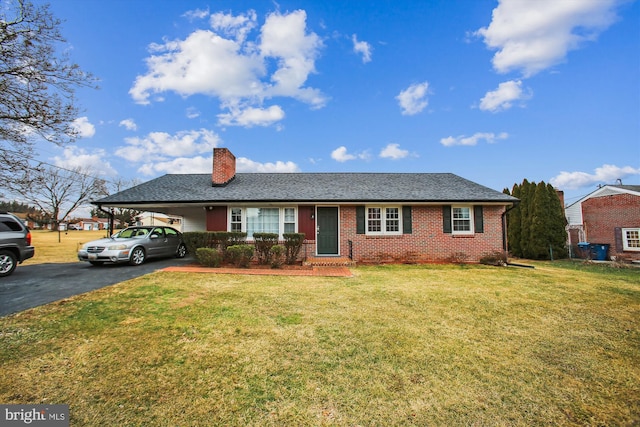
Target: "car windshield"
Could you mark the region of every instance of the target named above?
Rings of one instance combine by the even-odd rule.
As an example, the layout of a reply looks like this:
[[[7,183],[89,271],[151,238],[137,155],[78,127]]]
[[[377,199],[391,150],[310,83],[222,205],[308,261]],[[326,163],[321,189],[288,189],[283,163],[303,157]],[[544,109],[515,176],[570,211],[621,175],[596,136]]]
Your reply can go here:
[[[149,232],[149,230],[144,228],[128,228],[121,231],[112,237],[117,238],[126,238],[141,237],[146,236]]]

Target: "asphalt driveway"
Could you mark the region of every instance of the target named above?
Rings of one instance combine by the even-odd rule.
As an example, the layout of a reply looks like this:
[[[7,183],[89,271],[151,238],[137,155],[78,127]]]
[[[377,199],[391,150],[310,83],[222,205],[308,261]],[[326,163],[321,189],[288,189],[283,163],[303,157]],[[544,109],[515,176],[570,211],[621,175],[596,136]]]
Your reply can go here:
[[[19,265],[11,276],[0,278],[0,316],[4,316],[87,292],[134,278],[171,266],[179,266],[193,263],[193,259],[188,256],[182,259],[173,258],[148,260],[141,266],[131,266],[124,264],[106,264],[100,267],[96,267],[84,262],[78,262],[57,264],[51,263],[27,265]]]

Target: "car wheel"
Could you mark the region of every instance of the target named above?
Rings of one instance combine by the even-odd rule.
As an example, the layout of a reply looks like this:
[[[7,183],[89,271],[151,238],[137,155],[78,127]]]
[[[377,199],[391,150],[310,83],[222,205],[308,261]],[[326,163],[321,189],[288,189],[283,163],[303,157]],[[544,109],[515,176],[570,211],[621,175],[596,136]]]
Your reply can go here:
[[[187,250],[185,245],[183,244],[181,244],[178,248],[176,255],[177,258],[183,258],[186,256]]]
[[[0,253],[0,277],[4,277],[12,274],[15,269],[17,265],[17,259],[15,255],[11,252],[3,249]]]
[[[132,250],[129,262],[132,265],[137,266],[143,264],[146,256],[144,248],[140,247],[137,247]]]
[[[102,261],[89,261],[91,265],[96,266],[101,266],[105,263]]]

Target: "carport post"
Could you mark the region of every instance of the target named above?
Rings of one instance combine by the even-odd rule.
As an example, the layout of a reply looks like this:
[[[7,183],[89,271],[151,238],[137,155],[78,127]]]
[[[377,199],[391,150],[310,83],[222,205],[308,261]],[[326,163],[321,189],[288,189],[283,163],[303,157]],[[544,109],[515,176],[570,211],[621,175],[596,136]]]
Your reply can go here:
[[[98,205],[98,209],[106,213],[109,217],[109,231],[108,229],[109,235],[113,234],[114,220],[114,215],[112,211],[112,209],[108,210],[103,209],[102,205]]]

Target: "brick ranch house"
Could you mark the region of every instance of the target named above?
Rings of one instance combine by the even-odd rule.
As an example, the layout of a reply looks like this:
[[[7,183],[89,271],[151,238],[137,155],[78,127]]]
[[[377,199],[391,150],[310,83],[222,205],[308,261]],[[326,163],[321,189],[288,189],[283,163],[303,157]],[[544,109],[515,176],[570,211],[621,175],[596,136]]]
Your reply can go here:
[[[307,257],[350,257],[357,262],[385,262],[389,261],[436,262],[454,259],[476,262],[485,255],[504,251],[505,243],[504,213],[519,200],[450,173],[236,173],[236,158],[227,148],[214,148],[213,174],[168,174],[134,187],[93,202],[99,207],[118,207],[158,212],[183,218],[182,231],[247,231],[249,242],[254,232],[297,232],[306,234],[304,253]]]
[[[565,214],[568,224],[568,236],[570,245],[574,248],[579,242],[587,242],[595,244],[609,244],[608,256],[640,261],[640,185],[605,185],[565,208]]]

